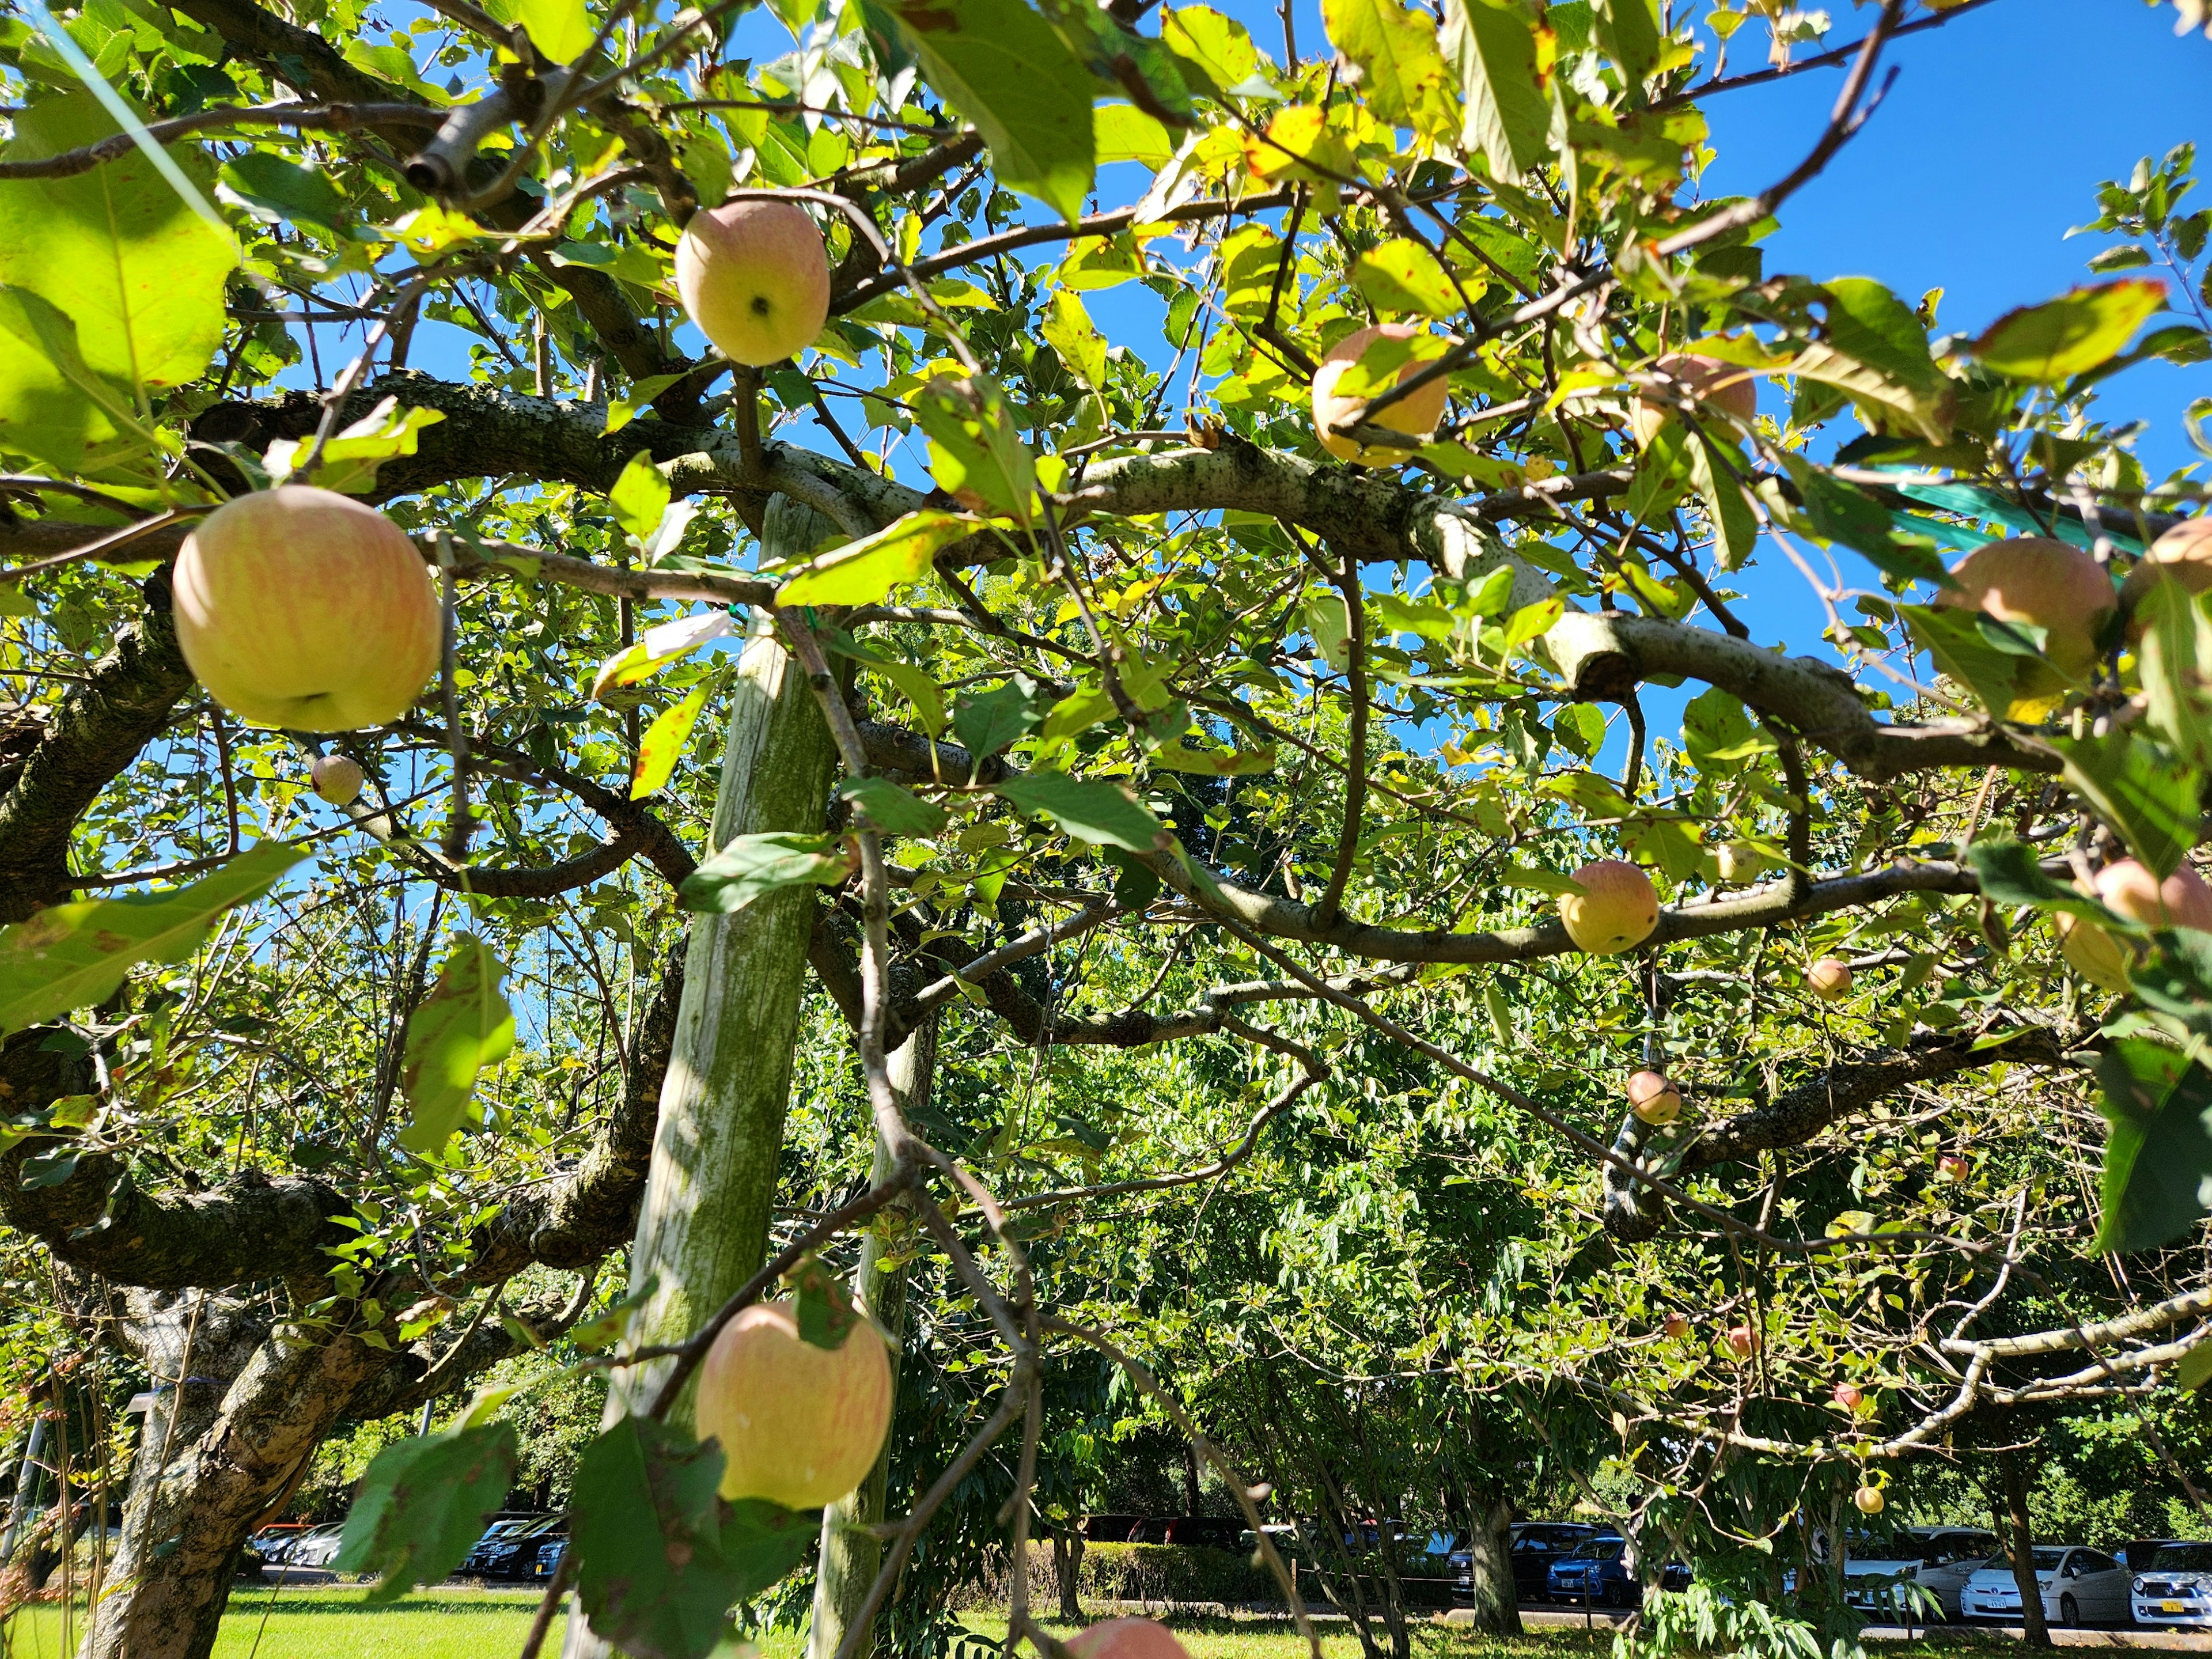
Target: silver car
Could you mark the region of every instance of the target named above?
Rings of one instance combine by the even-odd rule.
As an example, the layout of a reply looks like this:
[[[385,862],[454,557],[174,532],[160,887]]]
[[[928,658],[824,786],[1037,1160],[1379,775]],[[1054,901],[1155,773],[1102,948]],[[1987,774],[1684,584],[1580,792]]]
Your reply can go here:
[[[1962,1617],[1961,1597],[1969,1577],[1998,1553],[1998,1541],[1991,1532],[1965,1528],[1923,1526],[1901,1528],[1885,1538],[1851,1538],[1844,1571],[1846,1601],[1863,1611],[1905,1613],[1924,1619],[1926,1603],[1909,1597],[1904,1585],[1917,1585],[1939,1605],[1943,1618],[1954,1620]]]
[[[2212,1626],[2212,1542],[2187,1542],[2166,1545],[2159,1550],[2148,1565],[2132,1581],[2130,1601],[2134,1619],[2138,1625],[2186,1628]]]
[[[2130,1574],[2115,1559],[2101,1552],[2081,1547],[2039,1547],[2033,1551],[2035,1573],[2047,1623],[2062,1627],[2106,1622],[2124,1625],[2130,1621]],[[1990,1564],[1969,1576],[1962,1600],[1968,1620],[2015,1623],[2022,1619],[2021,1601],[2011,1565],[2002,1558],[1995,1558]]]

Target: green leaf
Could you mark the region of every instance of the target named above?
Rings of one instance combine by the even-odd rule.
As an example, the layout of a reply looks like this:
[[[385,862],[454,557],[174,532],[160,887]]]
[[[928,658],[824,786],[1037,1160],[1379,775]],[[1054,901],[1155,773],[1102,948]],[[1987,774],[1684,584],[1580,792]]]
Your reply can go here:
[[[1886,574],[1906,581],[1926,580],[1940,586],[1952,585],[1939,556],[1922,538],[1896,529],[1899,519],[1861,489],[1794,457],[1784,456],[1784,464],[1797,489],[1814,535],[1828,543],[1840,542],[1863,555]]]
[[[1070,224],[1080,216],[1095,176],[1091,77],[1052,26],[1021,0],[895,0],[889,5],[921,61],[922,77],[981,131],[1001,182],[1044,202]]]
[[[385,460],[417,453],[420,430],[445,419],[443,411],[420,407],[400,408],[396,397],[386,397],[367,416],[336,433],[325,447],[312,482],[317,485],[343,494],[367,495],[375,489],[379,467]],[[276,441],[264,457],[272,485],[286,483],[313,448],[313,438]]]
[[[2191,764],[2201,769],[2212,765],[2212,700],[2206,692],[2208,673],[2212,672],[2212,617],[2187,588],[2151,562],[2137,568],[2153,572],[2150,587],[2135,604],[2134,621],[2143,630],[2137,653],[2138,672],[2148,708],[2148,726]]]
[[[130,968],[141,962],[177,963],[198,948],[216,916],[231,907],[258,899],[309,852],[276,841],[264,841],[231,860],[220,869],[185,887],[159,893],[74,902],[49,907],[22,922],[0,929],[0,1037],[104,1000],[119,986]]]
[[[1441,45],[1444,57],[1458,71],[1465,111],[1461,145],[1484,153],[1496,178],[1515,185],[1550,156],[1551,106],[1537,70],[1537,41],[1532,20],[1510,0],[1446,0]]]
[[[1261,67],[1261,56],[1243,24],[1206,5],[1188,5],[1163,14],[1160,38],[1176,56],[1198,70],[1218,91],[1230,92],[1251,83]]]
[[[2212,1075],[2182,1053],[2141,1037],[2118,1041],[2099,1061],[2100,1109],[2110,1125],[2102,1184],[2102,1215],[2094,1252],[2132,1251],[2160,1247],[2185,1235],[2205,1212],[2208,1176],[2212,1176],[2212,1127],[2206,1117],[2212,1103]]]
[[[1703,502],[1714,531],[1714,560],[1722,571],[1739,570],[1752,555],[1760,530],[1757,515],[1729,462],[1741,459],[1701,434],[1687,447],[1691,483]]]
[[[609,435],[619,431],[664,391],[683,378],[687,370],[651,377],[637,382],[621,398],[610,399],[605,432]]]
[[[861,1322],[843,1285],[817,1256],[810,1255],[784,1277],[794,1291],[796,1323],[802,1341],[832,1352],[839,1349]]]
[[[947,492],[969,491],[990,509],[1007,514],[1022,526],[1030,522],[1036,485],[1033,459],[1018,437],[1015,415],[1001,386],[987,374],[969,379],[938,378],[923,387],[915,398],[915,416],[930,439],[931,471]]]
[[[1396,0],[1321,0],[1323,22],[1332,43],[1364,72],[1361,88],[1365,103],[1385,125],[1407,126],[1425,138],[1449,142],[1458,133],[1460,112],[1452,95],[1450,74],[1438,47],[1436,24],[1426,14],[1412,14]]]
[[[930,836],[943,829],[949,817],[945,808],[921,798],[897,784],[879,777],[848,779],[839,788],[839,796],[853,802],[876,828],[894,834]]]
[[[1164,849],[1173,842],[1170,835],[1146,805],[1123,787],[1102,781],[1080,780],[1061,774],[1041,773],[1009,780],[997,786],[997,793],[1025,814],[1048,818],[1064,831],[1079,839],[1144,854]]]
[[[1092,322],[1079,296],[1066,289],[1054,290],[1040,333],[1081,381],[1093,391],[1104,390],[1109,346]]]
[[[2121,728],[2101,737],[2050,739],[2064,761],[2064,778],[2127,842],[2138,859],[2162,879],[2177,869],[2187,850],[2196,843],[2200,821],[2201,775],[2155,744]]]
[[[1985,367],[1999,374],[2046,385],[2057,385],[2117,356],[2142,324],[2163,307],[2167,289],[2160,278],[2137,278],[2074,289],[2055,300],[2008,313],[1971,344],[1970,350]]]
[[[726,610],[700,612],[653,626],[631,645],[604,660],[596,672],[588,695],[596,701],[610,690],[641,682],[663,668],[719,638],[726,637],[736,631],[733,619]]]
[[[417,1585],[440,1583],[458,1567],[506,1498],[516,1474],[518,1436],[511,1421],[475,1422],[465,1417],[440,1433],[404,1440],[386,1448],[373,1459],[346,1518],[339,1552],[332,1563],[335,1571],[381,1575],[366,1598],[371,1604],[392,1601]]]
[[[1686,751],[1699,771],[1725,775],[1739,769],[1732,764],[1776,748],[1774,737],[1753,723],[1740,699],[1718,687],[1712,687],[1690,701],[1684,708],[1682,724]]]
[[[833,884],[844,879],[853,867],[835,836],[777,831],[735,837],[682,882],[678,891],[684,908],[698,913],[726,915],[737,913],[762,897],[791,886]]]
[[[1956,387],[1935,362],[1917,313],[1882,284],[1866,277],[1839,277],[1825,283],[1818,292],[1825,314],[1818,342],[1804,349],[1790,366],[1798,375],[1838,387],[1938,445],[1948,440],[1956,398]]]
[[[1599,45],[1622,69],[1631,86],[1641,82],[1657,64],[1665,39],[1656,0],[1594,0],[1594,20]]]
[[[2065,911],[2107,927],[2124,930],[2128,925],[2097,902],[2055,880],[2043,872],[2033,848],[2017,840],[2001,837],[1974,842],[1961,854],[1975,872],[1984,897],[2000,906],[2029,905],[2039,909]]]
[[[513,1050],[515,1021],[499,986],[506,969],[491,946],[471,933],[458,933],[430,994],[411,1014],[407,1024],[401,1081],[411,1109],[410,1122],[398,1138],[402,1146],[423,1155],[435,1151],[460,1127],[481,1068],[499,1064]]]
[[[618,524],[629,533],[642,540],[653,535],[671,501],[671,490],[668,482],[653,464],[650,451],[640,451],[630,459],[607,497]]]
[[[1900,605],[1895,608],[1917,641],[1928,650],[1939,669],[1967,687],[2000,719],[2039,720],[2064,700],[2069,682],[2044,658],[2019,651],[1993,643],[1978,614],[1960,609]]]
[[[1131,160],[1155,171],[1173,160],[1176,147],[1163,123],[1141,110],[1127,104],[1103,104],[1094,109],[1094,140],[1097,164],[1102,167]]]
[[[523,24],[538,53],[557,64],[567,64],[581,56],[595,39],[596,28],[584,0],[513,0],[511,21]]]
[[[1353,283],[1380,311],[1443,318],[1454,315],[1464,308],[1448,274],[1435,254],[1418,242],[1401,238],[1391,240],[1358,258],[1352,272]]]
[[[894,587],[919,580],[930,568],[936,553],[977,531],[975,521],[958,514],[926,509],[906,514],[878,533],[831,550],[788,578],[776,593],[775,603],[781,606],[872,604],[884,599]]]
[[[0,180],[0,283],[37,294],[73,319],[82,358],[94,374],[122,384],[158,388],[182,386],[204,374],[224,337],[224,283],[240,257],[232,236],[202,218],[135,147],[116,159],[67,179]],[[14,117],[15,137],[3,153],[10,161],[42,158],[104,139],[119,130],[90,92],[41,100]],[[182,146],[169,151],[187,178],[205,187],[209,171],[197,147]]]
[[[1217,776],[1253,775],[1274,770],[1277,752],[1272,745],[1249,749],[1193,749],[1180,741],[1159,745],[1147,757],[1153,765],[1183,773]]]
[[[1019,674],[1000,685],[963,699],[951,720],[955,734],[978,764],[1038,726],[1047,716],[1035,684]]]
[[[296,164],[275,152],[256,149],[230,158],[219,168],[218,179],[237,198],[270,218],[307,222],[336,231],[350,219],[343,196],[325,172]]]
[[[629,1415],[610,1426],[586,1447],[578,1464],[574,1484],[572,1547],[577,1559],[579,1597],[592,1632],[638,1659],[702,1659],[725,1639],[731,1607],[770,1586],[789,1571],[818,1536],[819,1520],[751,1498],[734,1506],[726,1522],[715,1494],[724,1463],[722,1453],[648,1417]]]
[[[40,296],[20,289],[0,288],[0,446],[48,464],[66,476],[85,468],[88,429],[96,441],[112,439],[117,429],[82,389],[79,379],[87,374],[76,347],[74,323]]]
[[[684,750],[705,702],[709,686],[702,682],[677,703],[660,714],[641,736],[634,765],[629,798],[640,800],[665,788]]]

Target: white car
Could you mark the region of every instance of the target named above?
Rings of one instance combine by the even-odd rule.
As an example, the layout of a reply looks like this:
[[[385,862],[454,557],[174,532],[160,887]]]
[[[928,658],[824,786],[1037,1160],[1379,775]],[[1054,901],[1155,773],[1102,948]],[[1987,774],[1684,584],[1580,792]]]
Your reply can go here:
[[[2033,1553],[2046,1623],[2063,1628],[2106,1621],[2125,1626],[2130,1621],[2130,1574],[2112,1556],[2084,1547],[2038,1547]],[[1970,1620],[2020,1623],[2022,1616],[2021,1599],[2010,1564],[1996,1557],[1990,1565],[1969,1575],[1962,1596],[1965,1615]]]
[[[1922,1526],[1901,1528],[1886,1538],[1850,1538],[1844,1571],[1846,1599],[1852,1606],[1868,1612],[1894,1612],[1923,1623],[1928,1616],[1926,1601],[1909,1599],[1902,1586],[1908,1583],[1917,1585],[1939,1605],[1943,1619],[1956,1620],[1962,1616],[1961,1596],[1970,1576],[1998,1554],[1998,1541],[1990,1532],[1964,1528]]]
[[[2197,1628],[2212,1624],[2212,1543],[2188,1542],[2166,1545],[2159,1549],[2148,1566],[2136,1577],[2131,1586],[2133,1617],[2139,1625]]]

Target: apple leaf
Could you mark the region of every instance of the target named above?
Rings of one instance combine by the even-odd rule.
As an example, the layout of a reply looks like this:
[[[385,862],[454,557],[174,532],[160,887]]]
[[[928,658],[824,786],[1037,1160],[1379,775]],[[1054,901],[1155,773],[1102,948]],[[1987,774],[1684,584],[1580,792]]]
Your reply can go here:
[[[308,851],[281,842],[264,841],[187,887],[156,893],[82,901],[52,906],[0,931],[0,1036],[106,1000],[136,963],[179,961],[199,945],[217,915],[234,906],[259,898]]]
[[[1385,125],[1407,126],[1428,139],[1448,142],[1457,137],[1460,113],[1449,70],[1439,49],[1435,20],[1425,12],[1410,12],[1396,0],[1322,0],[1323,22],[1330,41],[1363,70],[1365,100]]]
[[[811,1346],[831,1351],[839,1350],[860,1319],[844,1285],[817,1256],[809,1256],[784,1277],[794,1293],[796,1324],[802,1340]]]
[[[1971,351],[1988,369],[2014,378],[2054,386],[2095,368],[2118,355],[2142,323],[2165,306],[2166,285],[2158,278],[2132,278],[2100,285],[2077,288],[2054,300],[2008,312],[1972,343]]]
[[[490,945],[466,933],[457,935],[432,991],[408,1019],[402,1073],[403,1086],[412,1109],[411,1121],[398,1138],[402,1146],[423,1155],[437,1150],[460,1127],[481,1068],[502,1061],[513,1048],[516,1025],[500,987],[505,968]]]
[[[2115,1043],[2097,1063],[2100,1110],[2110,1124],[2102,1185],[2102,1214],[2094,1253],[2153,1249],[2179,1237],[2204,1213],[2205,1182],[2212,1174],[2212,1129],[2206,1115],[2212,1108],[2212,1076],[2185,1054],[2147,1039],[2130,1037]]]
[[[1519,8],[1498,0],[1446,0],[1440,43],[1444,58],[1459,75],[1465,111],[1462,144],[1464,150],[1482,150],[1498,179],[1517,186],[1526,173],[1549,157],[1552,111],[1537,65],[1538,45],[1533,24]]]
[[[1102,781],[1079,779],[1062,774],[1038,773],[1008,780],[997,786],[997,793],[1025,814],[1048,818],[1066,833],[1084,841],[1145,854],[1173,846],[1173,837],[1151,811],[1123,787]]]
[[[653,536],[670,503],[672,491],[666,479],[653,464],[649,451],[641,451],[629,460],[606,497],[618,523],[629,533],[642,540]]]
[[[900,786],[879,776],[849,779],[839,788],[839,796],[854,803],[877,829],[896,834],[930,836],[943,829],[949,817],[943,807],[925,800]]]
[[[915,399],[915,416],[930,440],[931,471],[947,492],[969,491],[991,510],[1004,513],[1026,526],[1032,514],[1036,479],[1033,457],[1017,434],[1018,418],[1002,388],[987,374],[964,379],[940,377],[922,388]]]
[[[632,773],[629,798],[634,800],[648,797],[665,787],[688,744],[710,686],[703,683],[657,717],[641,736]]]
[[[338,431],[325,447],[312,480],[318,486],[341,493],[365,495],[375,489],[379,467],[385,460],[417,453],[420,430],[446,418],[442,410],[417,407],[400,408],[396,397],[386,397],[367,416]],[[279,440],[270,446],[264,459],[272,485],[289,481],[295,467],[313,449],[311,439]]]
[[[1046,708],[1033,682],[1018,673],[1006,682],[987,691],[969,696],[958,706],[951,720],[954,732],[978,765],[1037,726],[1046,716]]]
[[[873,604],[884,599],[894,587],[921,579],[939,551],[977,530],[975,521],[957,514],[927,510],[908,514],[876,534],[831,550],[791,576],[775,593],[778,606]]]
[[[2121,728],[2100,737],[2048,738],[2063,758],[2066,780],[2127,842],[2135,854],[2162,879],[2173,872],[2198,836],[2202,775],[2159,745]]]
[[[684,908],[705,914],[732,915],[769,894],[791,886],[833,884],[846,878],[853,866],[836,836],[779,831],[736,836],[683,881],[678,892]]]
[[[416,1586],[440,1583],[458,1567],[507,1495],[516,1472],[518,1435],[512,1421],[479,1421],[472,1410],[441,1432],[399,1441],[374,1458],[347,1516],[335,1571],[381,1575],[366,1598],[372,1604],[393,1600]]]
[[[1381,311],[1441,318],[1453,316],[1462,309],[1462,301],[1443,264],[1434,253],[1416,241],[1401,238],[1389,240],[1358,258],[1352,273],[1356,287]]]
[[[594,677],[589,695],[596,701],[611,690],[638,683],[690,653],[734,631],[733,619],[726,611],[717,610],[689,616],[649,628],[636,641],[603,661]]]

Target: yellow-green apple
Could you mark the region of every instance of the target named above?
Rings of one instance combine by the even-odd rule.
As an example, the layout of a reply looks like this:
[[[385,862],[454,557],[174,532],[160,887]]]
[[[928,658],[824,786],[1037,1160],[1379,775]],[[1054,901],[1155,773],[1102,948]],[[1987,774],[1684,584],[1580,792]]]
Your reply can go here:
[[[1683,1103],[1674,1085],[1661,1073],[1642,1069],[1628,1079],[1626,1092],[1631,1111],[1640,1121],[1657,1127],[1671,1123],[1679,1115]]]
[[[1704,354],[1674,353],[1661,357],[1653,367],[1676,383],[1663,392],[1655,387],[1641,392],[1630,410],[1630,425],[1639,446],[1646,446],[1677,412],[1676,402],[1684,393],[1714,406],[1747,425],[1757,415],[1757,388],[1752,370]]]
[[[1687,1337],[1691,1329],[1691,1322],[1685,1314],[1677,1311],[1668,1313],[1666,1316],[1663,1328],[1666,1335],[1678,1340]]]
[[[2105,617],[2117,607],[2117,595],[2107,573],[2087,551],[2062,541],[2042,538],[2017,538],[1985,544],[1966,556],[1949,573],[1958,586],[1942,589],[1935,602],[1939,606],[1983,611],[1999,621],[2039,627],[2045,630],[2044,654],[2051,664],[2073,678],[2085,678],[2095,665],[2098,639]]]
[[[343,754],[318,755],[310,764],[311,784],[314,793],[325,802],[340,807],[349,804],[360,797],[364,783],[364,772],[358,763]]]
[[[2212,933],[2212,890],[2188,864],[2184,863],[2161,882],[2139,861],[2130,859],[2107,865],[2095,877],[2096,896],[2111,909],[2149,928],[2185,927]]]
[[[1861,1512],[1869,1516],[1879,1514],[1884,1509],[1886,1501],[1881,1490],[1870,1485],[1863,1485],[1857,1489],[1854,1496],[1854,1503]]]
[[[2124,994],[2131,989],[2130,973],[2130,952],[2109,932],[2094,921],[2061,911],[2054,916],[2063,957],[2084,980],[2109,992]]]
[[[2201,594],[2212,587],[2212,513],[2182,521],[2164,532],[2151,545],[2122,584],[2119,599],[2123,608],[2131,611],[2162,577],[2173,579],[2191,594]]]
[[[1836,1383],[1832,1391],[1832,1398],[1838,1406],[1848,1411],[1856,1411],[1861,1404],[1863,1396],[1860,1389],[1855,1385],[1847,1382]]]
[[[741,1311],[719,1334],[699,1369],[695,1420],[700,1437],[719,1439],[726,1461],[720,1491],[726,1498],[763,1498],[790,1509],[811,1509],[837,1500],[855,1488],[875,1462],[889,1425],[893,1401],[892,1379],[884,1342],[866,1320],[856,1320],[836,1349],[823,1349],[802,1340],[793,1302],[755,1304]]]
[[[1637,866],[1620,860],[1602,860],[1586,864],[1573,873],[1576,888],[1559,895],[1558,908],[1567,933],[1578,949],[1592,954],[1614,954],[1632,948],[1651,934],[1658,921],[1657,896],[1647,875]]]
[[[1806,980],[1807,988],[1822,1001],[1833,1002],[1848,994],[1852,987],[1853,973],[1849,964],[1839,958],[1831,956],[1818,959],[1807,972]]]
[[[826,319],[830,277],[823,239],[811,217],[796,203],[777,200],[738,200],[694,214],[678,244],[674,267],[678,293],[691,319],[726,356],[738,363],[759,368],[792,357],[817,337]]]
[[[1077,1659],[1188,1659],[1188,1654],[1178,1639],[1155,1620],[1131,1617],[1102,1621],[1088,1626],[1068,1638],[1066,1645]]]
[[[1763,871],[1765,861],[1764,854],[1753,845],[1743,842],[1729,842],[1722,844],[1714,853],[1720,881],[1725,884],[1739,884],[1749,882]]]
[[[244,721],[307,732],[338,732],[385,724],[406,713],[439,665],[442,621],[441,606],[424,562],[403,530],[366,503],[317,487],[286,485],[234,499],[207,517],[185,540],[173,570],[174,622],[185,659],[214,700]]]
[[[1971,1170],[1969,1160],[1961,1155],[1947,1154],[1939,1158],[1937,1164],[1938,1179],[1951,1184],[1963,1183],[1968,1177]]]
[[[1446,377],[1439,376],[1367,418],[1365,423],[1407,436],[1405,448],[1382,444],[1367,446],[1331,430],[1336,423],[1355,420],[1372,395],[1347,396],[1336,393],[1336,384],[1371,344],[1380,340],[1408,341],[1425,331],[1412,324],[1383,324],[1364,328],[1346,337],[1328,352],[1311,379],[1312,411],[1318,437],[1326,451],[1337,459],[1377,467],[1401,463],[1428,441],[1443,416],[1449,392]],[[1395,373],[1391,384],[1399,385],[1429,365],[1416,358],[1409,360]]]

